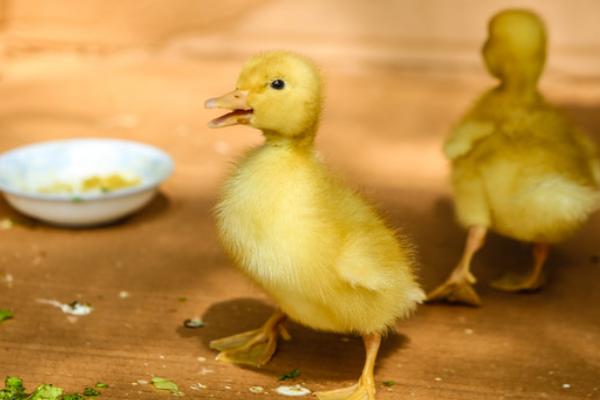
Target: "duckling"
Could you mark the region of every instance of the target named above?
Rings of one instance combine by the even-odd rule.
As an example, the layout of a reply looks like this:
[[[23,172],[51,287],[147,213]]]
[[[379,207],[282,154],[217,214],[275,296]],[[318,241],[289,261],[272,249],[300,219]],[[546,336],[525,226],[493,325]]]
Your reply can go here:
[[[577,230],[598,206],[600,195],[600,162],[595,145],[558,110],[547,102],[536,88],[546,59],[546,32],[542,21],[537,15],[527,10],[509,9],[496,14],[489,23],[489,35],[482,52],[488,71],[501,82],[482,96],[454,129],[444,146],[444,151],[452,166],[452,184],[458,221],[469,230],[463,255],[457,266],[445,283],[429,293],[428,299],[479,305],[481,300],[472,286],[476,280],[470,271],[471,259],[483,245],[488,230],[525,242],[533,243],[533,269],[524,276],[505,276],[491,283],[494,288],[506,291],[531,291],[539,289],[544,281],[543,267],[548,255],[550,245],[562,241]]]
[[[260,367],[268,362],[275,351],[278,338],[289,340],[290,336],[283,324],[289,318],[312,329],[363,336],[367,359],[358,383],[350,387],[317,394],[320,399],[374,399],[375,389],[373,371],[382,336],[400,319],[407,317],[425,297],[415,278],[412,244],[389,228],[374,208],[359,195],[332,177],[315,152],[314,145],[322,104],[320,75],[314,64],[305,57],[284,50],[255,55],[244,65],[234,91],[223,96],[207,100],[206,108],[228,108],[231,112],[210,122],[209,127],[217,128],[238,124],[247,125],[261,130],[265,139],[264,144],[248,152],[238,163],[225,185],[223,194],[216,208],[216,223],[222,244],[239,269],[267,293],[280,308],[261,328],[211,342],[210,347],[219,351],[218,360]]]

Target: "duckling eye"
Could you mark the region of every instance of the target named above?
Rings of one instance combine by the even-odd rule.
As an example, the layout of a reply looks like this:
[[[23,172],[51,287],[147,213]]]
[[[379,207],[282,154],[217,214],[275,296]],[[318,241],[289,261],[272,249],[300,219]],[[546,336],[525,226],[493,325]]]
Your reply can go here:
[[[284,81],[280,79],[275,79],[277,80],[273,80],[270,84],[270,87],[277,90],[281,90],[285,87],[285,83]]]

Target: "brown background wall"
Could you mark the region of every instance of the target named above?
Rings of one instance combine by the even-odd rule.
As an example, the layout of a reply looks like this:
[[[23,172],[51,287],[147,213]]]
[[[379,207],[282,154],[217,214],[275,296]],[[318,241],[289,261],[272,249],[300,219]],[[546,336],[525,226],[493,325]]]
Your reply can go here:
[[[194,42],[197,51],[215,53],[247,53],[274,47],[289,47],[328,54],[335,58],[346,56],[346,61],[359,60],[400,63],[411,65],[470,67],[478,64],[477,50],[485,34],[485,20],[498,9],[510,6],[530,7],[542,14],[551,28],[552,69],[562,73],[596,75],[600,69],[600,24],[596,23],[600,12],[600,2],[593,0],[483,0],[380,0],[376,1],[312,0],[298,1],[224,0],[207,2],[192,0],[138,0],[134,1],[70,0],[2,0],[0,4],[6,19],[6,34],[13,42],[119,46],[146,44],[159,44],[179,36],[203,38]]]

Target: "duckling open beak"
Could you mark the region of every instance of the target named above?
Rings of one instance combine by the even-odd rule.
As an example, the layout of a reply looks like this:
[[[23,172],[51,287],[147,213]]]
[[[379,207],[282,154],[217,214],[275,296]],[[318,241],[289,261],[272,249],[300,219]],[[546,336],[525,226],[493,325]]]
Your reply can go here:
[[[239,124],[247,124],[249,123],[253,113],[253,109],[247,104],[248,91],[236,90],[219,97],[208,99],[205,103],[205,108],[211,109],[218,108],[231,110],[233,111],[210,121],[208,125],[211,128],[219,128]]]

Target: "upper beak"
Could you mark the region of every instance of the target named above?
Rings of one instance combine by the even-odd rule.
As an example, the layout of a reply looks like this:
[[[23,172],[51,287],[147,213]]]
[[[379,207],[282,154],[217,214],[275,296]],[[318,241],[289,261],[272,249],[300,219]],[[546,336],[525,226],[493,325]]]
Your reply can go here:
[[[248,124],[252,116],[253,109],[247,104],[248,95],[248,91],[236,90],[219,97],[208,99],[205,103],[205,107],[210,109],[219,108],[231,110],[233,112],[228,113],[209,122],[209,128],[217,128],[239,124]]]

